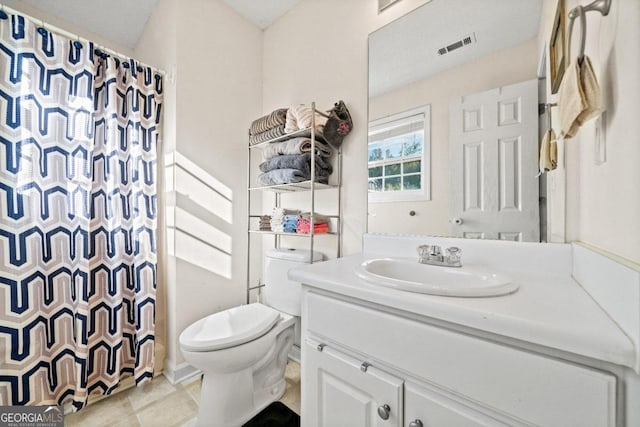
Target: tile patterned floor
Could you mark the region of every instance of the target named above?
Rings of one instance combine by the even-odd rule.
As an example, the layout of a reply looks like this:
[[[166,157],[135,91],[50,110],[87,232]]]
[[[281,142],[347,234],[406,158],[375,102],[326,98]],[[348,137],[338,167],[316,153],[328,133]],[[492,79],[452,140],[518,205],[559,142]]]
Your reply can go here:
[[[65,420],[65,426],[72,427],[179,427],[191,425],[197,413],[200,396],[200,390],[201,380],[197,378],[187,383],[172,385],[162,375],[155,378],[151,383],[139,388],[130,389],[95,403],[74,414],[66,415]],[[287,389],[281,401],[297,413],[300,414],[300,365],[293,361],[289,361],[285,374]]]

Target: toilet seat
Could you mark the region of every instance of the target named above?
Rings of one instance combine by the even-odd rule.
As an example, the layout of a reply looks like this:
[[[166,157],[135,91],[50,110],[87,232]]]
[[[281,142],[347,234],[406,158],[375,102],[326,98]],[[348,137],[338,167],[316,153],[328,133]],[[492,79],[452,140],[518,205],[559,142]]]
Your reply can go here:
[[[184,350],[201,352],[220,350],[240,345],[253,340],[267,333],[277,323],[280,318],[279,312],[265,305],[258,303],[254,303],[225,310],[206,317],[196,322],[183,331],[180,337],[180,344]]]

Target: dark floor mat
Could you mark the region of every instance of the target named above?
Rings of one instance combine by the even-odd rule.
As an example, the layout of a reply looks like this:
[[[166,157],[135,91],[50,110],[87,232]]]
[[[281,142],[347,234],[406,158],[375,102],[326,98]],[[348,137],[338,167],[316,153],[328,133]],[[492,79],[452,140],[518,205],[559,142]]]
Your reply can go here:
[[[300,427],[300,417],[296,413],[281,402],[277,401],[272,403],[246,423],[242,427]]]

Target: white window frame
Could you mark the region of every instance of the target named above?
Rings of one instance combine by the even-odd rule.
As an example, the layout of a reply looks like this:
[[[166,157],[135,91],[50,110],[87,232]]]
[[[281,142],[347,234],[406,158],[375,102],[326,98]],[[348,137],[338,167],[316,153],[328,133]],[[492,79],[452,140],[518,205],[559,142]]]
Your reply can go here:
[[[423,138],[423,149],[421,159],[421,190],[377,191],[372,191],[368,190],[368,199],[370,203],[383,203],[403,201],[414,201],[418,200],[427,201],[431,199],[431,122],[430,105],[427,105],[388,116],[375,120],[369,122],[368,135],[368,145],[372,129],[380,129],[393,122],[396,122],[403,119],[422,114],[424,115]],[[369,181],[369,165],[368,148],[367,151],[367,184]]]

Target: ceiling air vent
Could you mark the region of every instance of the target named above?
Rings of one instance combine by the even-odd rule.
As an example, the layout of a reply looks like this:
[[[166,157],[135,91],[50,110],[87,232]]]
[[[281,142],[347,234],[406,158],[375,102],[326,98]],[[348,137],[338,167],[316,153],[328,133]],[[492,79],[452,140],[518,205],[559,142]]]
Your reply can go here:
[[[393,4],[401,0],[378,0],[378,13],[382,12],[384,10]]]
[[[446,46],[442,47],[438,49],[438,55],[443,55],[464,46],[472,44],[476,41],[475,33],[466,36]]]

